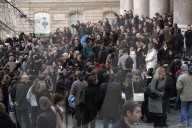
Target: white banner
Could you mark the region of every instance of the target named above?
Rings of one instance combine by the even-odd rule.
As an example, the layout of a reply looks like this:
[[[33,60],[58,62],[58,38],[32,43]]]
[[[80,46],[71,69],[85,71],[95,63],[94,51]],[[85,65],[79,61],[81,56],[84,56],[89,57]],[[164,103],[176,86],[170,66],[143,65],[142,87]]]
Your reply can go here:
[[[38,34],[43,33],[50,33],[50,14],[42,12],[38,13],[36,13],[35,16],[35,33],[37,34],[40,33]]]

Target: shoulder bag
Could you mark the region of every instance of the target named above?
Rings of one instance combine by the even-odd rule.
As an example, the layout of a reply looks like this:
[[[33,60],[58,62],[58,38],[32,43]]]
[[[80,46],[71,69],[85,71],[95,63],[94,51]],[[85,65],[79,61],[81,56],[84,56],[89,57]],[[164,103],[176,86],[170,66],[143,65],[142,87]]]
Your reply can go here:
[[[144,102],[144,93],[134,93],[133,81],[132,82],[133,97],[133,100],[139,102]]]

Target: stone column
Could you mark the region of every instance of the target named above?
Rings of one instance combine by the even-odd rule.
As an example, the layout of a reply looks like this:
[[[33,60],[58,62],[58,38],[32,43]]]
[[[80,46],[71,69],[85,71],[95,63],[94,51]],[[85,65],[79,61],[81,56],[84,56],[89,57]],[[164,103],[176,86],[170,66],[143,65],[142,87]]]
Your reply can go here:
[[[123,11],[126,10],[132,10],[133,8],[133,0],[120,0],[120,14],[123,14]]]
[[[150,9],[149,10],[150,16],[151,18],[154,17],[156,12],[157,12],[161,15],[164,13],[168,13],[169,12],[170,0],[149,0],[149,5]]]
[[[138,14],[140,16],[142,14],[145,16],[143,17],[149,16],[149,0],[134,0],[134,13]]]
[[[174,0],[170,0],[170,11],[172,14],[173,10]]]
[[[187,25],[191,25],[192,23],[192,0],[174,0],[174,23],[177,23],[179,27],[183,28],[187,28]]]

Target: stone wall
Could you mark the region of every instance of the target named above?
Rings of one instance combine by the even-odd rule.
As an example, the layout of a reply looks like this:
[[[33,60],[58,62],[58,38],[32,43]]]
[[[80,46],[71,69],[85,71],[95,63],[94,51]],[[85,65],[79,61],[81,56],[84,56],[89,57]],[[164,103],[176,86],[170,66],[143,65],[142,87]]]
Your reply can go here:
[[[118,0],[64,0],[66,1],[60,0],[46,0],[46,3],[42,0],[35,0],[31,1],[27,0],[23,1],[22,0],[18,0],[17,3],[18,8],[32,20],[34,20],[34,15],[39,12],[45,12],[50,14],[50,26],[51,32],[55,32],[56,29],[59,28],[67,27],[69,26],[69,18],[70,14],[75,12],[79,12],[83,14],[83,21],[90,21],[94,23],[98,22],[99,20],[103,20],[103,13],[108,12],[106,11],[111,11],[119,13],[120,7],[120,1]],[[25,22],[20,22],[22,23],[18,25],[18,29],[19,31],[23,31],[26,33],[33,33],[35,25],[33,23]],[[54,20],[54,14],[64,14],[64,19],[62,20]]]

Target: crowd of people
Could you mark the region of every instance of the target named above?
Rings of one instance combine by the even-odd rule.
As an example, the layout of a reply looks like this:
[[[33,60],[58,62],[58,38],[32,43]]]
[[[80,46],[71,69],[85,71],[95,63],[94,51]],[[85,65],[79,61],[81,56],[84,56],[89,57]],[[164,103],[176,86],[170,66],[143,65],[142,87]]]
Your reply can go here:
[[[192,70],[190,61],[184,62],[183,54],[192,52],[192,30],[190,25],[187,26],[187,30],[183,35],[180,28],[178,28],[176,23],[173,24],[173,15],[156,13],[154,18],[139,16],[130,10],[128,11],[124,10],[123,15],[114,14],[113,22],[111,25],[107,18],[97,23],[88,22],[84,23],[77,21],[75,25],[71,25],[71,31],[67,26],[62,29],[59,28],[47,37],[42,34],[36,38],[34,33],[28,35],[21,33],[18,38],[15,34],[12,38],[8,35],[5,40],[0,39],[0,123],[0,127],[7,128],[61,128],[65,127],[84,128],[95,128],[97,119],[103,120],[103,128],[108,128],[111,120],[113,124],[113,128],[130,128],[136,123],[141,123],[141,120],[154,124],[154,128],[161,127],[165,128],[169,126],[166,124],[167,114],[170,109],[170,98],[176,97],[174,109],[181,109],[181,123],[179,127],[192,126],[192,98],[190,94],[192,90],[191,84]],[[129,100],[134,100],[133,93],[144,93],[144,101],[139,104]],[[146,93],[147,87],[157,97],[153,99]],[[186,45],[186,52],[183,46]],[[186,110],[188,110],[188,117],[186,111]]]

